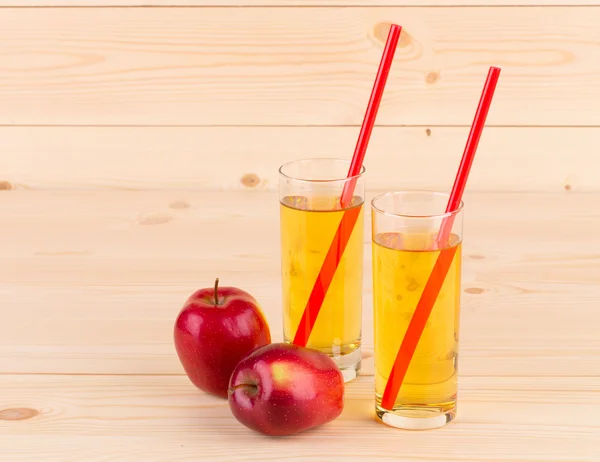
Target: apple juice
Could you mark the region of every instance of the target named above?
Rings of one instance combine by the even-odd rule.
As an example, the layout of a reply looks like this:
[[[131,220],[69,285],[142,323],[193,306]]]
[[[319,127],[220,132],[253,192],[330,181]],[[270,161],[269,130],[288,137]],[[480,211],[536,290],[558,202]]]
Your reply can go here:
[[[372,243],[375,344],[375,369],[376,411],[380,418],[388,411],[380,407],[385,387],[407,328],[437,259],[441,251],[435,247],[435,234],[418,232],[405,234],[390,232],[375,235]],[[459,236],[451,235],[448,247],[458,246],[451,265],[422,334],[396,399],[392,414],[408,418],[429,418],[455,412],[457,395],[457,372],[460,302],[461,245]]]
[[[280,203],[281,246],[284,338],[286,342],[293,342],[299,324],[329,248],[345,213],[358,214],[355,224],[342,232],[351,234],[327,292],[306,346],[322,351],[332,357],[343,373],[346,381],[356,377],[360,368],[360,358],[363,274],[363,238],[364,232],[363,199],[355,196],[347,209],[341,209],[339,196],[284,196]]]

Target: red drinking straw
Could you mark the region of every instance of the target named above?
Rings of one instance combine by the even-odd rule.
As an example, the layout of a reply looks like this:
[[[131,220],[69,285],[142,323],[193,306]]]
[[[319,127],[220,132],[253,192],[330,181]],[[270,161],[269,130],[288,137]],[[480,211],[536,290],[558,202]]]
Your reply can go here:
[[[451,232],[454,214],[450,219],[444,217],[437,240],[438,247],[441,251],[436,262],[412,317],[400,347],[383,395],[381,405],[385,409],[392,410],[397,396],[423,331],[458,247],[445,247]],[[496,67],[490,67],[461,161],[446,209],[446,214],[455,211],[460,204],[470,170],[481,135],[500,73],[500,69]]]
[[[362,204],[360,207],[353,207],[345,210],[337,230],[311,292],[294,338],[293,343],[302,346],[306,346],[327,292],[362,208]],[[390,28],[388,36],[360,132],[348,174],[349,181],[345,184],[340,201],[342,209],[351,203],[356,183],[356,176],[360,173],[369,141],[396,49],[397,44],[401,31],[401,26],[392,24]]]

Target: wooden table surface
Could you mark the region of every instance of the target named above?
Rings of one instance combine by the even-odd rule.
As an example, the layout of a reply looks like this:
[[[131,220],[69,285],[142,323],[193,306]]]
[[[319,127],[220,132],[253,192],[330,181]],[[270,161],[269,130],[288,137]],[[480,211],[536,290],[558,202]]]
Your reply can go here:
[[[365,233],[364,375],[347,385],[345,412],[335,422],[293,437],[274,439],[250,431],[231,417],[227,403],[196,390],[183,373],[172,344],[172,324],[185,298],[198,287],[210,286],[217,275],[223,284],[239,286],[255,295],[265,310],[275,341],[281,340],[281,328],[277,198],[275,192],[75,191],[2,191],[0,195],[2,241],[0,275],[0,459],[4,461],[112,461],[116,460],[307,461],[527,461],[596,462],[600,460],[600,236],[600,193],[473,193],[466,196],[459,408],[457,421],[440,430],[407,433],[374,421],[372,315],[369,234]]]

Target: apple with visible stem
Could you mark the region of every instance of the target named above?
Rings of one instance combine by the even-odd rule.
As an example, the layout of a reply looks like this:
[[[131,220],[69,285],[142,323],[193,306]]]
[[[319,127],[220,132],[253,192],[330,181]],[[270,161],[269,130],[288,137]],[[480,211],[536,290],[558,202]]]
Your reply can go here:
[[[341,414],[344,404],[344,380],[341,372],[333,360],[325,354],[316,350],[285,343],[274,343],[258,349],[239,362],[232,374],[229,386],[229,406],[237,420],[249,428],[264,434],[274,436],[291,435],[332,421]]]
[[[247,292],[234,287],[219,287],[218,277],[213,288],[204,288],[196,291],[187,299],[176,320],[174,327],[174,343],[179,358],[188,377],[195,386],[206,392],[226,398],[228,394],[229,379],[234,368],[241,360],[254,350],[271,342],[269,326],[256,299]]]

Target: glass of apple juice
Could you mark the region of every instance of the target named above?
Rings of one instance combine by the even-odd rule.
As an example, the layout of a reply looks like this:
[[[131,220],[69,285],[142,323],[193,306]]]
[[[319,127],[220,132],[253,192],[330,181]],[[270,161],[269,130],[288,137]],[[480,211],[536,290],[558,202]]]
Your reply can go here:
[[[448,194],[432,192],[406,191],[381,194],[372,200],[372,271],[373,283],[376,416],[388,425],[408,429],[426,429],[442,427],[456,416],[462,246],[462,204],[455,212],[445,213]],[[384,407],[382,401],[391,372],[410,323],[434,268],[443,251],[445,257],[452,255],[450,266],[427,320],[395,400]],[[444,219],[453,222],[447,239],[437,239]]]
[[[328,158],[315,158],[296,161],[282,165],[279,171],[280,230],[284,341],[316,349],[328,354],[342,371],[345,381],[351,380],[359,374],[361,362],[362,308],[364,232],[364,167],[358,176],[347,177],[350,161]],[[347,183],[352,182],[352,194],[343,206],[341,198]]]

